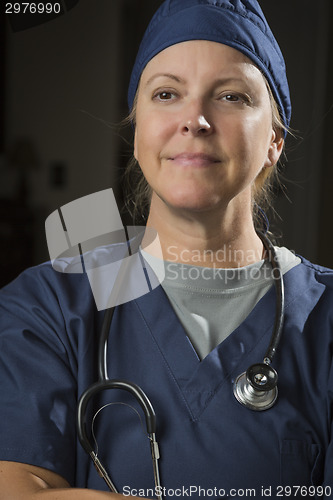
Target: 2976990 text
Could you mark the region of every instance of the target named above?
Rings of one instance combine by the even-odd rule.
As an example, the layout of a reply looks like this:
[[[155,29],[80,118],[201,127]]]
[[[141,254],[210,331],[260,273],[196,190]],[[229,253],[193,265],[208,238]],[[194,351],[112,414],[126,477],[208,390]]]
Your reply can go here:
[[[61,4],[58,2],[53,3],[49,2],[40,2],[36,3],[32,2],[6,2],[5,7],[5,13],[8,14],[59,14],[61,11]]]

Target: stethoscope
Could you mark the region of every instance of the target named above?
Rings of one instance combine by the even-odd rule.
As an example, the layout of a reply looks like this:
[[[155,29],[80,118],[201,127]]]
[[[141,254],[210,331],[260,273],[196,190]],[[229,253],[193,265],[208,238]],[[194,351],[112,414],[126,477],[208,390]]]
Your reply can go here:
[[[158,500],[162,500],[162,492],[158,462],[159,456],[159,448],[156,439],[156,416],[152,405],[145,393],[140,387],[128,381],[108,378],[107,367],[107,356],[108,338],[115,307],[107,309],[104,318],[98,348],[98,366],[99,378],[97,382],[89,387],[82,395],[79,401],[77,415],[78,436],[80,442],[84,449],[90,456],[99,474],[104,480],[111,491],[117,493],[117,490],[106,469],[98,457],[92,441],[88,436],[87,429],[87,407],[90,400],[95,396],[103,391],[113,389],[121,389],[129,392],[134,396],[144,412],[147,432],[150,444],[156,495]],[[233,387],[233,391],[237,401],[247,408],[256,411],[262,411],[271,408],[276,401],[278,393],[277,384],[278,376],[276,371],[271,365],[272,361],[277,349],[282,333],[284,317],[284,286],[282,273],[274,246],[264,233],[256,232],[262,241],[272,268],[276,292],[276,306],[274,326],[269,346],[266,352],[262,363],[253,364],[243,373],[236,378]]]
[[[284,283],[282,273],[275,249],[273,245],[266,235],[258,231],[257,234],[261,239],[268,256],[272,269],[276,293],[276,303],[275,320],[270,343],[266,352],[262,363],[253,364],[243,373],[238,376],[234,382],[233,391],[236,398],[242,405],[251,410],[260,411],[266,410],[272,407],[277,399],[278,391],[277,387],[278,375],[275,369],[271,365],[272,361],[277,349],[282,333],[284,318]]]

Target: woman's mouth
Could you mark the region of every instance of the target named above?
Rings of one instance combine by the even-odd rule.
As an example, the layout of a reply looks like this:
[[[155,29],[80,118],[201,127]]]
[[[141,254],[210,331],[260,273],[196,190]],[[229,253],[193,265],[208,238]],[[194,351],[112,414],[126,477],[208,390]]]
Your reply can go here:
[[[203,153],[181,153],[167,159],[171,161],[180,166],[199,167],[206,167],[216,163],[220,162],[218,158],[209,154]]]

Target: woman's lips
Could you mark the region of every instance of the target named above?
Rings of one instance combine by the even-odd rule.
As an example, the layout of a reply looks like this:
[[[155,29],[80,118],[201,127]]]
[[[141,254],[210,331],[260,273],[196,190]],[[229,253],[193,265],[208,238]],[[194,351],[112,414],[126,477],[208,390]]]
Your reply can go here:
[[[171,161],[181,166],[202,167],[210,166],[215,163],[219,163],[219,160],[215,157],[211,155],[203,153],[182,153],[169,158],[167,158]]]

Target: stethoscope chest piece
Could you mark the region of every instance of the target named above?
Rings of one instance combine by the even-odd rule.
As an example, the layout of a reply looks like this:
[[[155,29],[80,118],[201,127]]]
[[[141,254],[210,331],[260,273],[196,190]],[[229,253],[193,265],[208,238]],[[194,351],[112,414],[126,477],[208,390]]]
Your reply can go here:
[[[277,385],[277,372],[272,367],[265,363],[259,363],[249,367],[247,371],[239,375],[235,381],[233,391],[236,398],[242,405],[249,409],[256,411],[262,411],[271,408],[274,404],[277,398],[278,392]]]

